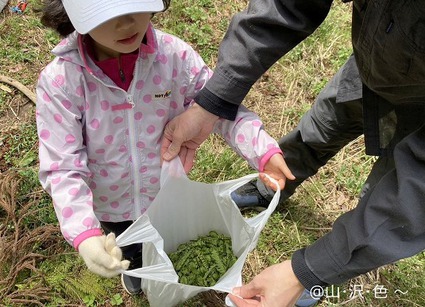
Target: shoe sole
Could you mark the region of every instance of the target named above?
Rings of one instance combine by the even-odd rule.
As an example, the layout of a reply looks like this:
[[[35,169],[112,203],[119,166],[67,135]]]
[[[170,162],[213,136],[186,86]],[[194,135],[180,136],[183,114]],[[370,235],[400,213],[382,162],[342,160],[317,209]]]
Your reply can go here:
[[[142,290],[140,290],[137,292],[130,292],[126,286],[124,280],[124,274],[121,274],[121,284],[124,290],[130,295],[136,295],[142,292]]]

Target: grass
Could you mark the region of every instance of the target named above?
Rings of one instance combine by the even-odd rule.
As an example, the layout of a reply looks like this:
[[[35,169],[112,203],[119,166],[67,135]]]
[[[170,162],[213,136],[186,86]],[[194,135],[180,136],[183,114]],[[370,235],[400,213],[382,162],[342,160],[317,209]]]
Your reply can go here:
[[[41,188],[37,179],[37,143],[34,118],[34,105],[26,96],[12,86],[0,82],[0,306],[149,306],[145,297],[130,297],[122,289],[118,279],[104,279],[90,273],[76,253],[64,241],[59,231],[50,198]],[[359,138],[348,145],[314,176],[304,183],[285,205],[278,207],[264,228],[256,249],[248,256],[243,272],[243,280],[247,282],[267,266],[289,258],[295,250],[312,243],[330,229],[334,220],[342,213],[355,207],[360,189],[375,159],[364,155],[363,139]],[[277,139],[291,130],[310,107],[318,93],[351,53],[350,34],[351,5],[335,2],[333,9],[323,25],[310,37],[278,62],[258,80],[243,103],[259,114],[270,134]],[[422,252],[415,256],[384,267],[329,289],[327,296],[319,306],[425,306],[424,277],[425,254]],[[53,31],[43,28],[33,10],[41,0],[30,1],[24,15],[13,14],[7,9],[0,13],[0,74],[12,77],[34,91],[39,71],[52,59],[50,51],[60,39]],[[190,43],[213,69],[216,63],[217,49],[232,15],[245,7],[246,1],[181,0],[172,2],[169,11],[155,16],[153,21],[158,28],[176,35]],[[218,182],[241,177],[254,171],[217,136],[211,136],[199,149],[195,166],[190,175],[191,179],[206,182]],[[218,293],[206,292],[185,303],[181,306],[221,306],[223,296]],[[386,298],[375,298],[373,290],[380,286],[386,289]],[[350,297],[353,289],[364,289],[363,296]],[[332,291],[340,291],[339,297],[331,297]]]

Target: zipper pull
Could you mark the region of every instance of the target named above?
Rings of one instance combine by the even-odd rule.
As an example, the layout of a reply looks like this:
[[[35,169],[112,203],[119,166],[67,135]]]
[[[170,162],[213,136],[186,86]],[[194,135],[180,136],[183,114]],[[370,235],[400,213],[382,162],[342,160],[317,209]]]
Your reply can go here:
[[[127,95],[127,100],[130,105],[131,103],[131,108],[134,108],[135,106],[132,95]]]
[[[394,24],[394,22],[395,21],[391,20],[390,21],[386,28],[385,32],[388,33],[390,32]]]
[[[118,57],[118,61],[119,75],[122,82],[123,83],[125,83],[125,73],[123,72],[121,60],[121,54],[119,54]]]
[[[122,69],[120,67],[119,72],[120,78],[123,84],[124,83],[125,83],[126,80],[125,75]]]

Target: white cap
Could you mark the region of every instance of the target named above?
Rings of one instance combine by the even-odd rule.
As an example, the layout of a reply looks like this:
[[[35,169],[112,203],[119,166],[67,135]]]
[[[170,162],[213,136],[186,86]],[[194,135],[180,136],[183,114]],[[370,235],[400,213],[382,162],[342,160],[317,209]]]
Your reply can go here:
[[[62,0],[63,5],[70,20],[75,29],[81,34],[85,34],[92,30],[96,27],[107,21],[116,17],[132,13],[151,12],[159,12],[164,10],[164,4],[162,0]]]

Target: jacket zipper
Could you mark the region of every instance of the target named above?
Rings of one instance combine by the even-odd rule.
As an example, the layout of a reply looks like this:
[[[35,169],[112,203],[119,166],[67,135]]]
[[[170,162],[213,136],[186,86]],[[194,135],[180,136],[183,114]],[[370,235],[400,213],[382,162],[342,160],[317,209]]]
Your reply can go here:
[[[121,63],[121,53],[118,57],[118,61],[119,75],[122,83],[124,84],[126,80],[124,71],[123,71]]]
[[[141,203],[139,187],[141,181],[139,173],[140,165],[138,157],[137,146],[137,140],[135,139],[135,135],[134,110],[135,104],[133,99],[133,95],[129,93],[131,90],[126,92],[121,87],[107,85],[103,81],[96,77],[92,71],[89,71],[92,76],[100,82],[106,86],[111,88],[115,88],[122,91],[126,93],[126,102],[122,104],[115,106],[115,110],[129,109],[128,110],[127,115],[127,119],[129,124],[128,129],[130,152],[132,159],[133,168],[132,166],[132,176],[134,180],[133,189],[133,199],[134,203],[133,210],[133,216],[138,217],[141,213]],[[135,74],[134,78],[138,77]],[[114,110],[114,106],[113,105],[112,110]],[[137,71],[135,68],[136,73],[137,75]]]
[[[127,94],[127,102],[132,106],[131,110],[127,111],[128,128],[128,132],[130,151],[132,160],[131,163],[133,164],[132,169],[133,177],[133,196],[134,202],[133,211],[134,217],[138,217],[141,213],[141,205],[140,190],[139,192],[141,181],[139,171],[141,167],[138,150],[137,149],[137,141],[136,136],[137,136],[134,117],[134,103],[132,94]]]

